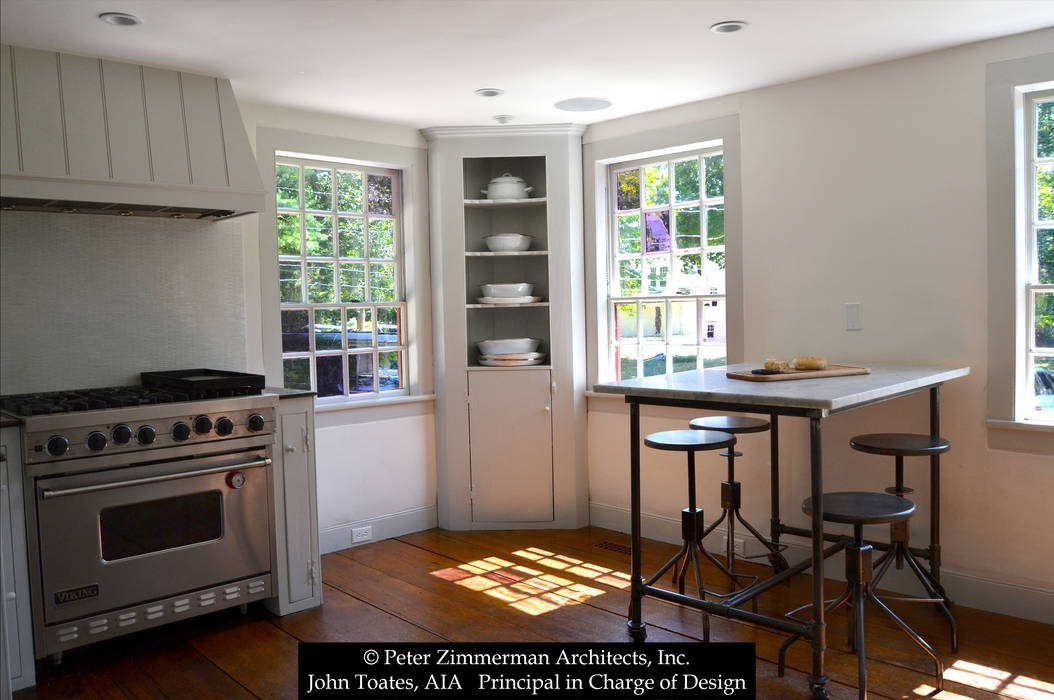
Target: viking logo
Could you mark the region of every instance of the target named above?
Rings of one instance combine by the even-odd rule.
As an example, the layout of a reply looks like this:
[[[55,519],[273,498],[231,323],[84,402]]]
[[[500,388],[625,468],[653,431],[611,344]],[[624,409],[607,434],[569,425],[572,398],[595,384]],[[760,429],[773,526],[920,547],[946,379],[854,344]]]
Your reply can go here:
[[[67,603],[75,602],[99,596],[99,586],[97,583],[77,588],[61,591],[54,594],[55,603],[59,605]]]

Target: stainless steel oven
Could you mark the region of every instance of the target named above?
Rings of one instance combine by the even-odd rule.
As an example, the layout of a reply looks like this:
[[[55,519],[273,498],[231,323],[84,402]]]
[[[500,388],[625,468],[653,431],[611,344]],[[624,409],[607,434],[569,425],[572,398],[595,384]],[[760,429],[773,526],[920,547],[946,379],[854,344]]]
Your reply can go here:
[[[263,395],[38,417],[26,421],[27,499],[36,650],[38,658],[98,640],[271,596],[271,473],[276,397]]]

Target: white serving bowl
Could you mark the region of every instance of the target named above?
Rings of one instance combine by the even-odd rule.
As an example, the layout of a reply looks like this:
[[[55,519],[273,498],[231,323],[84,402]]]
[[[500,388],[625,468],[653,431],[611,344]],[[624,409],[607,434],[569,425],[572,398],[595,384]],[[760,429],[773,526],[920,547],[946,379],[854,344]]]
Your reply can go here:
[[[529,283],[495,283],[481,285],[481,289],[485,297],[503,298],[522,297],[527,297],[531,295],[534,285]]]
[[[485,238],[485,243],[488,249],[493,252],[516,252],[528,250],[531,244],[532,237],[520,234],[512,233],[505,233],[492,235]]]
[[[515,338],[513,339],[499,339],[480,341],[477,344],[479,351],[484,355],[512,354],[513,353],[530,353],[536,351],[540,344],[540,340],[528,338]]]

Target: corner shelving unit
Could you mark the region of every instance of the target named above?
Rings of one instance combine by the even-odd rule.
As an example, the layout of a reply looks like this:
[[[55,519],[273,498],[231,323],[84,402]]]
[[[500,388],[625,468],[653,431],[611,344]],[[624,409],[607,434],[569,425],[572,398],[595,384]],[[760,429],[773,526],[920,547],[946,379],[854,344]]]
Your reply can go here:
[[[581,220],[581,127],[561,125],[529,127],[446,127],[424,130],[428,140],[436,371],[436,418],[439,525],[451,529],[481,529],[547,527],[581,527],[588,523],[585,446],[584,275]],[[504,338],[537,338],[540,352],[548,354],[544,364],[515,367],[482,367],[477,342]],[[538,302],[520,304],[480,304],[482,284],[530,282]],[[507,173],[522,177],[533,189],[525,199],[479,199],[491,179]],[[533,237],[527,251],[493,252],[486,248],[485,237],[501,233],[519,233]]]

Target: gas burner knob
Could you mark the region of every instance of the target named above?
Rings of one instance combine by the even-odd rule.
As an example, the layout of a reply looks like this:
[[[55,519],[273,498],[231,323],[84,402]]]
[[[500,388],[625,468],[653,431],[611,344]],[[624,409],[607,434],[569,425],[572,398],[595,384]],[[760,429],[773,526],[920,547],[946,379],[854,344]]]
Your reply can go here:
[[[179,441],[185,441],[191,436],[191,428],[185,422],[176,422],[171,429],[171,435],[174,440]]]
[[[247,420],[247,429],[252,432],[258,432],[263,430],[265,426],[265,420],[263,416],[259,414],[251,414]]]
[[[232,434],[235,427],[234,423],[229,417],[222,417],[216,421],[215,431],[218,435],[225,436]]]
[[[212,420],[206,415],[200,415],[194,419],[193,425],[196,433],[201,434],[206,434],[212,431],[213,424]]]
[[[86,444],[89,450],[94,451],[101,451],[108,445],[108,439],[105,433],[98,431],[93,431],[87,436]]]
[[[136,433],[136,439],[139,444],[147,445],[152,443],[156,440],[157,433],[155,428],[148,425],[140,427]]]
[[[65,437],[56,435],[49,438],[46,444],[46,451],[49,456],[60,456],[65,454],[69,447],[69,442]]]
[[[111,436],[114,442],[118,444],[126,444],[131,440],[132,432],[129,426],[122,424],[118,424],[112,431]]]

